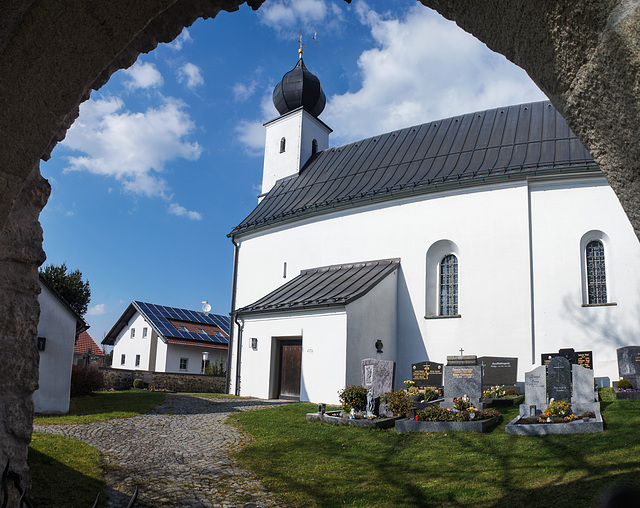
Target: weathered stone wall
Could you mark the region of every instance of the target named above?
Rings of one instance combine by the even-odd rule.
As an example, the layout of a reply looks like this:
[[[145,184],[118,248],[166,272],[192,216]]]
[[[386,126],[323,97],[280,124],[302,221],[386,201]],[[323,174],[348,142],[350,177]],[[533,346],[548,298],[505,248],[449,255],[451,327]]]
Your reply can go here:
[[[30,481],[26,460],[28,444],[31,438],[34,409],[32,394],[37,389],[39,355],[36,347],[37,327],[40,311],[38,301],[40,289],[37,268],[45,259],[42,247],[42,230],[38,220],[39,213],[46,203],[50,192],[50,185],[41,177],[38,165],[36,165],[13,205],[10,215],[0,233],[0,323],[0,357],[4,361],[0,373],[0,460],[3,471],[8,459],[12,460],[10,472],[20,475],[22,486],[28,486]],[[17,506],[16,499],[17,493],[12,490],[10,506]]]
[[[151,389],[195,393],[224,393],[226,377],[222,376],[215,376],[195,374],[169,373],[155,373],[131,370],[105,368],[101,368],[105,379],[105,388],[120,390],[132,388],[134,379],[142,379],[147,383]]]

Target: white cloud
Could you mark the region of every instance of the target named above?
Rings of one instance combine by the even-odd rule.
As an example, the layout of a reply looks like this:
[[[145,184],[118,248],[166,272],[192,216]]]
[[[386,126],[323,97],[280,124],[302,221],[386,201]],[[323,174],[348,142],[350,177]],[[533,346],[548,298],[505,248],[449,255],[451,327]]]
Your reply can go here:
[[[179,83],[185,83],[188,88],[192,89],[200,85],[204,84],[204,80],[200,68],[194,64],[189,62],[185,64],[178,70],[177,79]]]
[[[355,5],[361,23],[368,27],[376,43],[376,47],[364,51],[357,60],[362,82],[361,88],[357,91],[329,97],[323,120],[334,129],[333,143],[341,143],[432,120],[483,109],[533,100],[543,100],[544,96],[523,71],[506,60],[503,56],[490,52],[484,45],[449,21],[421,6],[412,7],[402,19],[385,18],[361,2]]]
[[[168,47],[175,51],[180,51],[183,47],[185,43],[189,43],[194,42],[190,35],[189,31],[186,27],[179,36],[175,40],[168,44]]]
[[[195,126],[184,109],[185,105],[181,101],[170,98],[163,98],[160,107],[148,109],[144,112],[127,111],[121,97],[113,97],[105,99],[91,100],[82,104],[79,117],[69,130],[63,145],[84,155],[68,157],[69,166],[64,171],[87,171],[91,173],[114,178],[120,182],[126,191],[150,197],[162,197],[166,199],[169,188],[165,180],[158,175],[164,170],[167,163],[179,158],[194,160],[200,156],[201,148],[197,142],[188,142],[186,138],[193,132]]]
[[[131,89],[141,88],[145,89],[162,86],[163,82],[163,78],[161,74],[152,63],[142,63],[138,61],[129,68],[123,71],[126,76],[130,79],[124,84]]]
[[[234,101],[239,102],[243,102],[249,99],[254,93],[257,87],[257,83],[254,81],[252,81],[248,84],[238,82],[233,85],[233,89]]]
[[[189,211],[184,207],[176,203],[171,203],[169,206],[169,213],[173,215],[179,216],[184,216],[192,220],[201,220],[203,217],[201,213],[196,211]]]
[[[282,28],[296,28],[302,23],[315,23],[323,20],[326,16],[329,10],[333,13],[335,9],[327,9],[327,3],[323,0],[276,0],[265,5],[259,10],[259,14],[263,23],[278,30]]]
[[[87,315],[90,316],[94,316],[103,315],[107,313],[107,311],[106,304],[97,304],[95,305],[90,307],[87,311]]]

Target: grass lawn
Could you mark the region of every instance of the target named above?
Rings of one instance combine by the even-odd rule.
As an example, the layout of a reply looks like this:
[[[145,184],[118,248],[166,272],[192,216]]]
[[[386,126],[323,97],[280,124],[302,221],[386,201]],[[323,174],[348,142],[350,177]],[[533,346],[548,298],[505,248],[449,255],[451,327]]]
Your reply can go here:
[[[92,507],[98,492],[101,498],[101,506],[106,506],[105,483],[103,478],[102,459],[100,452],[95,448],[76,439],[56,435],[34,432],[29,449],[28,463],[32,474],[32,488],[29,497],[35,507]],[[35,418],[34,424],[71,424],[86,423],[133,416],[147,412],[164,400],[165,394],[161,392],[128,391],[118,392],[110,392],[104,391],[91,396],[71,399],[70,414],[59,416],[40,416]]]
[[[439,433],[396,433],[392,430],[373,430],[305,421],[305,412],[315,412],[317,406],[310,404],[295,404],[262,410],[233,414],[229,420],[254,436],[254,442],[236,454],[240,464],[258,474],[265,487],[278,495],[288,506],[383,506],[387,507],[448,506],[589,506],[598,493],[616,483],[630,483],[640,487],[640,401],[615,401],[606,390],[601,405],[606,430],[602,433],[529,437],[505,434],[504,425],[517,415],[517,408],[504,408],[502,424],[489,434],[457,432]]]
[[[44,425],[51,424],[80,424],[119,418],[125,418],[148,412],[163,401],[166,395],[164,392],[134,391],[105,391],[97,392],[91,396],[71,398],[69,414],[63,415],[37,416],[34,420],[34,424]]]

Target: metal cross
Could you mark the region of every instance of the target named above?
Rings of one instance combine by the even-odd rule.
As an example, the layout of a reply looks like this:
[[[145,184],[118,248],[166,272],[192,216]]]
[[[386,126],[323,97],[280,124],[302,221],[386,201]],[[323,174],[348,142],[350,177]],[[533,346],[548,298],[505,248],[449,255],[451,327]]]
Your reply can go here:
[[[461,347],[460,352],[460,356],[463,356],[463,351],[464,351]]]

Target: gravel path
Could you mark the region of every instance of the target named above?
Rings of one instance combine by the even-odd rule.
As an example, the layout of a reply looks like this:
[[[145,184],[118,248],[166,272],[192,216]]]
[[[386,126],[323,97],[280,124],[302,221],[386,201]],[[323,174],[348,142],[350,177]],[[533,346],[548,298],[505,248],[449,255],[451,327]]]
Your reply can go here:
[[[254,475],[240,468],[229,456],[229,452],[242,447],[250,437],[224,422],[229,413],[279,405],[283,402],[251,399],[210,399],[170,393],[164,402],[150,413],[131,418],[76,425],[35,425],[34,431],[58,434],[77,438],[98,448],[103,452],[107,466],[106,481],[110,507],[125,507],[137,484],[140,488],[136,506],[151,507],[174,506],[209,507],[232,507],[250,503],[269,507],[278,506],[272,495],[264,489]]]

